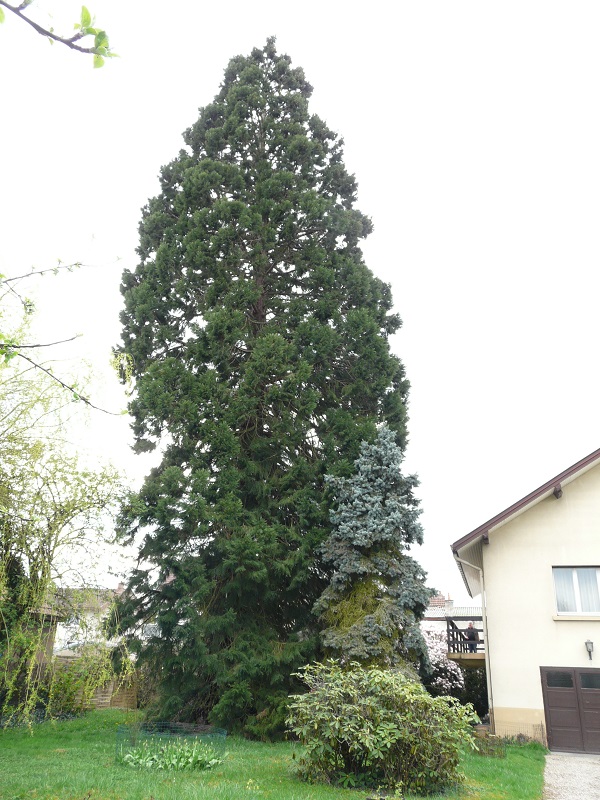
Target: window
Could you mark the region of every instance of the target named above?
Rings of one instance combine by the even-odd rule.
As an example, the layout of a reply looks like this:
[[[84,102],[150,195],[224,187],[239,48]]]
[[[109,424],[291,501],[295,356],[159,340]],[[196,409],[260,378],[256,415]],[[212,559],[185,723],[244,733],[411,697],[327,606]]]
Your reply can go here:
[[[573,688],[573,683],[572,674],[568,672],[552,671],[548,671],[546,674],[546,680],[548,688]]]
[[[582,672],[580,676],[581,689],[589,689],[600,690],[600,673],[588,673]]]
[[[556,606],[558,614],[600,614],[600,568],[594,567],[554,567],[553,571],[556,600]]]

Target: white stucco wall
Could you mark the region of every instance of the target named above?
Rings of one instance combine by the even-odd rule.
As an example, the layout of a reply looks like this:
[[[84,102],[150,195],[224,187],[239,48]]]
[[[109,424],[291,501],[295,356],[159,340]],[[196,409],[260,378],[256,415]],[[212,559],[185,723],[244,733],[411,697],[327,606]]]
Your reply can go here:
[[[550,496],[489,535],[489,544],[482,547],[487,607],[489,660],[496,720],[525,719],[532,723],[544,722],[540,666],[600,667],[600,617],[559,618],[556,611],[552,566],[600,566],[600,466],[596,466],[563,488],[563,495],[560,499]],[[593,640],[595,649],[593,660],[589,660],[584,643],[586,639]]]

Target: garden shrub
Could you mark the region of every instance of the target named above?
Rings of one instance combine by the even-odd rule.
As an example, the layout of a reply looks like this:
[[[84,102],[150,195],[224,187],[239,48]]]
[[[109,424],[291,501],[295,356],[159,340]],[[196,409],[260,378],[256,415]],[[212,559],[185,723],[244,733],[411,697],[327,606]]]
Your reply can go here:
[[[323,664],[309,665],[299,674],[311,691],[290,698],[290,712],[287,722],[290,731],[299,737],[306,750],[299,763],[299,773],[305,780],[330,782],[345,786],[378,787],[393,791],[404,789],[421,794],[437,792],[463,779],[458,769],[461,746],[473,746],[472,725],[476,718],[471,706],[463,706],[453,697],[431,697],[421,685],[397,670],[363,667],[353,662],[345,668],[333,660]]]
[[[125,668],[120,676],[115,673],[111,650],[105,647],[90,644],[83,647],[79,655],[68,664],[60,664],[54,661],[47,672],[45,681],[47,694],[46,707],[46,715],[51,716],[78,713],[90,707],[95,691],[113,681],[122,682],[132,674],[133,670],[130,662],[125,662]]]

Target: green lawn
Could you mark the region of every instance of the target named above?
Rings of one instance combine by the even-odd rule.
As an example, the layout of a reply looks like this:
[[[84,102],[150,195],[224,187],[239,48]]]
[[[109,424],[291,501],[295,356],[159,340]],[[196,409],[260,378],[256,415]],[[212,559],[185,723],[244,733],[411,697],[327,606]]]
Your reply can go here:
[[[304,784],[293,777],[293,758],[299,746],[287,743],[273,745],[251,742],[232,737],[227,740],[227,757],[221,766],[203,773],[169,773],[135,770],[115,763],[115,733],[117,725],[133,720],[133,716],[124,712],[110,710],[91,713],[84,718],[55,724],[47,723],[35,727],[32,735],[24,729],[0,731],[0,800],[155,800],[325,800],[363,800],[368,792],[344,790]],[[540,746],[509,747],[506,760],[467,755],[462,768],[468,777],[464,791],[445,794],[443,800],[540,800],[542,793],[542,779],[544,752]]]

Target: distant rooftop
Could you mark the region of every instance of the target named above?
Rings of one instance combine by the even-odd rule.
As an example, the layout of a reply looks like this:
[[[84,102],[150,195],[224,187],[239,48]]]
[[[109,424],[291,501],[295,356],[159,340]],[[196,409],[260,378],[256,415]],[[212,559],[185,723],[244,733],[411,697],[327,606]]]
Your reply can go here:
[[[452,601],[449,595],[448,595],[447,599],[443,594],[439,593],[431,598],[430,603],[430,607],[434,608],[445,608],[448,603],[452,604]]]
[[[476,606],[454,607],[454,606],[442,608],[430,605],[427,609],[424,616],[424,620],[439,619],[443,619],[457,617],[481,617],[482,613],[482,606]]]

